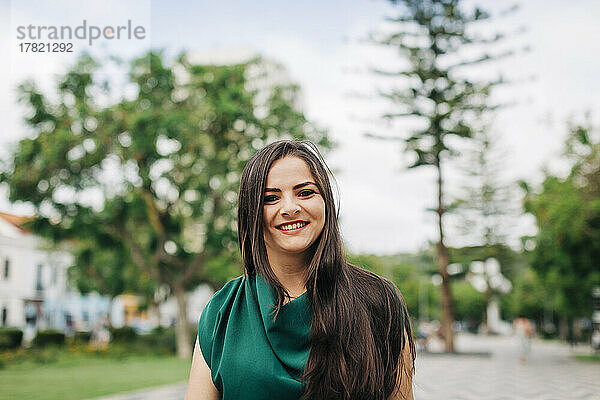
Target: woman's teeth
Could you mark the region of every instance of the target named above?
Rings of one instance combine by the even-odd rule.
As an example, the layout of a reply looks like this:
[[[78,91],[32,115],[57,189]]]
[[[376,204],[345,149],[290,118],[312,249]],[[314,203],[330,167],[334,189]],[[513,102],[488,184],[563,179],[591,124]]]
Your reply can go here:
[[[306,225],[308,223],[303,222],[301,223],[295,223],[290,225],[286,225],[279,228],[281,230],[292,230],[300,228]]]

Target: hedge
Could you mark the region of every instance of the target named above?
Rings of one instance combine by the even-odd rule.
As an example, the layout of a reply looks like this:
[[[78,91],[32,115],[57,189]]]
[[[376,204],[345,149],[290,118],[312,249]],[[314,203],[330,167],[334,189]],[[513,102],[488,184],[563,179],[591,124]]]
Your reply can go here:
[[[21,344],[23,335],[23,331],[17,328],[0,328],[0,350],[5,350],[18,348]]]
[[[73,341],[79,343],[88,343],[90,340],[91,336],[91,332],[83,331],[76,331],[73,338]]]
[[[65,334],[61,332],[54,330],[47,330],[43,331],[38,331],[36,336],[34,339],[32,344],[37,347],[43,347],[47,345],[56,345],[61,346],[65,344]]]
[[[132,342],[137,339],[137,334],[134,328],[129,326],[125,326],[120,328],[113,328],[110,330],[111,336],[111,342],[119,342],[123,343]]]

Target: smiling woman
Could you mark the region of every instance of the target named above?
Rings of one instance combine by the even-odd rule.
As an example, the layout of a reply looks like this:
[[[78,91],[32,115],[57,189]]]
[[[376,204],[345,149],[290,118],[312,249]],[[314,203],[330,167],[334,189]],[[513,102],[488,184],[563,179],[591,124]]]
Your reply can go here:
[[[344,255],[335,204],[329,178],[330,172],[315,145],[309,142],[285,140],[273,143],[260,150],[246,165],[241,179],[238,210],[238,235],[245,274],[229,282],[215,294],[201,315],[186,399],[266,399],[275,398],[298,399],[412,399],[412,380],[415,352],[407,310],[399,291],[390,281],[348,263]]]

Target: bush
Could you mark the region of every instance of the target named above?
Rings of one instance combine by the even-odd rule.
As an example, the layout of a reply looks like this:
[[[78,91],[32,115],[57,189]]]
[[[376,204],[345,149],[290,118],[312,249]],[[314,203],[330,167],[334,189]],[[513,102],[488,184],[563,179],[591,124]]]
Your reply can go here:
[[[54,345],[61,346],[65,344],[65,334],[61,332],[54,330],[48,330],[44,331],[38,331],[36,336],[33,341],[33,345],[36,347],[43,347],[49,345]]]
[[[476,291],[468,281],[454,281],[452,284],[452,290],[454,297],[454,305],[455,319],[458,321],[462,321],[466,322],[469,328],[474,329],[483,322],[483,316],[486,309],[486,304],[484,294]]]
[[[148,349],[156,352],[163,353],[176,354],[177,348],[176,331],[174,327],[165,328],[161,326],[158,326],[149,333],[144,335],[139,335],[139,342],[141,345],[142,349]],[[195,344],[197,333],[197,327],[193,324],[190,328],[190,341],[193,347]]]
[[[155,328],[148,334],[140,336],[140,340],[143,345],[153,349],[165,352],[174,354],[176,351],[176,336],[174,328],[164,328],[160,326]]]
[[[137,333],[133,327],[124,326],[120,328],[112,328],[110,332],[111,334],[111,341],[114,342],[127,343],[134,342],[137,338]]]
[[[20,346],[22,341],[23,333],[20,329],[14,328],[0,328],[0,350],[16,349]]]
[[[81,331],[77,331],[74,336],[73,338],[73,342],[78,343],[88,343],[90,340],[91,336],[91,332]]]

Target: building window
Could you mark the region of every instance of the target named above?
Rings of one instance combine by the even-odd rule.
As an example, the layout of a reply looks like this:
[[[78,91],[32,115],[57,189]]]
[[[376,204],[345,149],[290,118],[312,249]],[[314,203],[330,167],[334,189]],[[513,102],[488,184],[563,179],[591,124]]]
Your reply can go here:
[[[7,315],[8,311],[6,307],[3,307],[2,310],[2,316],[1,314],[2,322],[2,326],[6,326],[7,324]]]
[[[9,278],[10,268],[10,261],[7,257],[5,260],[4,267],[4,278],[7,279]]]
[[[37,291],[42,291],[43,289],[42,280],[42,276],[43,266],[40,264],[37,265],[36,280],[36,285],[35,287]]]

